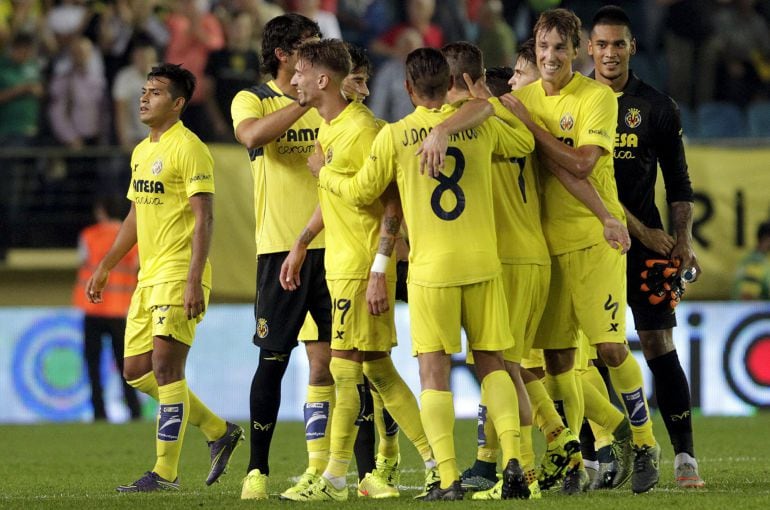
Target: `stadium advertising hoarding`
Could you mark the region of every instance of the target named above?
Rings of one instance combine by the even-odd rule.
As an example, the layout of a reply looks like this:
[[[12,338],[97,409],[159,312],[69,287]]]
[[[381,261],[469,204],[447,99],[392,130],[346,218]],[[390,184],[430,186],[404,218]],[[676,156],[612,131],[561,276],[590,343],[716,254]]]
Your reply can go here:
[[[2,308],[0,312],[0,409],[0,423],[28,423],[40,421],[85,421],[91,418],[89,386],[82,359],[81,314],[70,308]],[[751,415],[758,407],[770,407],[770,303],[687,302],[677,308],[680,326],[674,330],[679,357],[691,383],[694,405],[705,415]],[[248,392],[257,360],[257,349],[249,342],[253,332],[253,309],[251,305],[213,305],[201,325],[187,364],[187,377],[191,388],[219,414],[237,420],[248,420]],[[300,347],[293,355],[284,382],[280,419],[301,420],[307,380],[307,360]],[[461,353],[454,358],[453,383],[456,410],[459,416],[471,418],[476,416],[479,393],[478,385],[464,363],[465,355]],[[396,366],[415,393],[419,393],[419,379],[416,360],[410,356],[408,309],[400,303],[396,314],[400,344],[394,351]],[[102,374],[110,419],[117,422],[127,419],[127,412],[121,402],[120,381],[109,350],[105,345]],[[630,319],[628,337],[643,370],[647,389],[653,387]],[[154,414],[154,403],[145,401],[147,416]]]

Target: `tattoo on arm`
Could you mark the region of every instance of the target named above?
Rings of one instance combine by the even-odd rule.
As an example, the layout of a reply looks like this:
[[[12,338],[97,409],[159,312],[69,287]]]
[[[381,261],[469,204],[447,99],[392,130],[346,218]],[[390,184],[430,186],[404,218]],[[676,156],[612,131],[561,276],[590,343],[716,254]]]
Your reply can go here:
[[[691,237],[692,228],[692,218],[693,204],[690,202],[675,202],[671,204],[673,228],[678,239],[681,236]]]
[[[316,236],[317,234],[310,229],[306,227],[301,234],[299,238],[300,243],[305,245],[309,245]]]

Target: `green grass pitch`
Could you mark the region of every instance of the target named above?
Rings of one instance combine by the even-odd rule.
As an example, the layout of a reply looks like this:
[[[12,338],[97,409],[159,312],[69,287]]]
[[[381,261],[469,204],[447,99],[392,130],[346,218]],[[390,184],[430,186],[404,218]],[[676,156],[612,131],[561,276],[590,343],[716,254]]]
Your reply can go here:
[[[134,480],[154,464],[154,427],[150,421],[120,425],[97,424],[1,425],[0,509],[52,508],[168,509],[213,508],[285,508],[304,504],[280,501],[276,495],[292,483],[292,477],[299,475],[305,466],[305,450],[302,423],[279,423],[275,433],[271,454],[270,501],[240,501],[240,488],[248,460],[248,441],[236,451],[228,472],[219,483],[207,488],[204,483],[208,468],[208,451],[201,433],[193,427],[188,427],[180,468],[181,492],[140,495],[115,493],[116,485]],[[597,492],[569,498],[552,491],[544,493],[541,501],[505,502],[421,503],[412,499],[423,481],[422,465],[415,451],[402,435],[402,495],[399,499],[379,501],[359,500],[355,495],[353,470],[349,475],[351,486],[349,502],[334,504],[338,508],[364,507],[396,510],[421,506],[452,505],[458,508],[508,508],[512,505],[537,509],[591,509],[654,510],[674,508],[687,509],[729,509],[742,510],[770,508],[770,413],[764,412],[752,417],[738,418],[694,417],[696,447],[702,475],[708,484],[706,489],[681,491],[673,482],[673,455],[659,416],[655,417],[655,432],[663,447],[660,485],[649,494],[633,496],[628,486],[613,492]],[[475,451],[475,421],[464,420],[457,423],[455,433],[460,469],[471,464]]]

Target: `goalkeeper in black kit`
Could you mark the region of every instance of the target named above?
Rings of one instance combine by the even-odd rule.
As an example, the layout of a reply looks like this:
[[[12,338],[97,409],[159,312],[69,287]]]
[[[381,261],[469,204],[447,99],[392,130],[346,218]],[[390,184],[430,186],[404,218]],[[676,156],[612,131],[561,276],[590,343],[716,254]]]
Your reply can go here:
[[[646,361],[653,374],[658,404],[676,455],[674,462],[676,482],[680,487],[697,488],[704,486],[694,452],[689,385],[676,352],[672,334],[676,321],[674,308],[683,291],[682,276],[686,279],[701,275],[692,244],[692,225],[693,193],[688,173],[682,140],[682,131],[678,107],[672,99],[639,79],[629,68],[630,58],[636,51],[636,42],[632,35],[630,20],[623,10],[615,6],[605,6],[595,13],[588,49],[595,63],[595,79],[611,87],[619,97],[618,121],[614,153],[614,166],[619,198],[626,210],[632,243],[627,262],[628,298]],[[655,203],[655,187],[659,163],[666,189],[666,200],[670,204],[674,233],[673,237],[663,229],[660,214]]]

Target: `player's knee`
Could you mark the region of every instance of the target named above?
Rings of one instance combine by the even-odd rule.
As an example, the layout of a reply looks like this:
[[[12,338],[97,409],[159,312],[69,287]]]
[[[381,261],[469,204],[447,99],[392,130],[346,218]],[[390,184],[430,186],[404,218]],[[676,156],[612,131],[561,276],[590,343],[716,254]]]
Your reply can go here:
[[[606,365],[610,367],[616,367],[622,364],[629,354],[629,352],[625,344],[617,343],[601,343],[596,345],[597,352]]]
[[[664,355],[676,349],[671,332],[671,330],[657,330],[653,331],[640,331],[639,334],[640,341],[645,359],[650,360]]]
[[[574,368],[575,353],[576,349],[572,348],[573,349],[557,349],[553,350],[549,349],[544,351],[544,356],[546,368],[546,372],[550,375],[558,375],[569,371]]]

